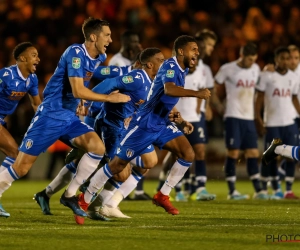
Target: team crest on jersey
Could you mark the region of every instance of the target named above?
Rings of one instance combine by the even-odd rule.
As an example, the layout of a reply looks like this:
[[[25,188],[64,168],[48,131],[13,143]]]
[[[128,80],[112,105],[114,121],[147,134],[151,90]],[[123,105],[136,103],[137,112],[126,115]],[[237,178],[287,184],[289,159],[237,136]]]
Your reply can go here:
[[[76,69],[80,68],[81,64],[81,59],[76,57],[73,57],[72,60],[72,67]]]
[[[171,78],[173,78],[175,73],[175,71],[173,70],[167,70],[166,77]]]
[[[134,82],[133,77],[131,76],[124,76],[122,79],[122,81],[126,84]]]
[[[33,144],[33,140],[29,139],[27,139],[25,145],[26,149],[30,149],[31,148]]]
[[[108,67],[104,68],[102,68],[100,72],[102,75],[109,75],[110,73],[110,68]]]
[[[129,158],[133,156],[134,152],[133,150],[129,149],[127,149],[126,152],[126,156]]]

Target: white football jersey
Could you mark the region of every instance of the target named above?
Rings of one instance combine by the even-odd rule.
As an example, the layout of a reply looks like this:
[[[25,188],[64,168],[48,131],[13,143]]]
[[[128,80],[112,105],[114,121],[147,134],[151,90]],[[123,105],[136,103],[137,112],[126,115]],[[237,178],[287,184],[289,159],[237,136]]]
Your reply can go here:
[[[206,84],[205,88],[212,89],[214,88],[214,79],[212,73],[212,72],[209,66],[205,64],[203,64],[204,68],[204,75],[206,78]],[[201,105],[201,109],[200,107],[201,112],[204,112],[205,114],[206,108],[206,100],[202,100]]]
[[[293,71],[288,70],[286,74],[282,75],[277,72],[262,72],[261,74],[259,83],[256,87],[257,90],[264,92],[265,99],[264,100],[264,122],[266,127],[276,127],[292,125],[294,122],[295,115],[295,111],[294,106],[292,102],[292,96],[297,95],[298,91],[298,85],[297,76]]]
[[[300,102],[300,64],[298,64],[298,65],[294,71],[293,71],[297,76],[299,87],[298,94],[297,94],[299,102]],[[295,111],[295,117],[300,117],[297,111],[296,110],[297,109],[294,109]]]
[[[242,68],[237,65],[238,61],[234,61],[223,65],[219,70],[215,77],[216,82],[219,84],[225,83],[226,95],[226,107],[224,117],[230,117],[242,119],[247,120],[254,120],[254,99],[255,87],[258,81],[260,70],[259,66],[255,63],[249,68]]]
[[[120,53],[115,54],[110,60],[108,64],[109,65],[113,65],[121,67],[124,66],[131,65],[131,61],[128,59],[122,56],[123,55],[119,52]]]
[[[176,105],[177,110],[180,112],[183,119],[189,122],[199,122],[201,114],[196,113],[197,105],[197,98],[193,97],[182,97],[182,99],[181,97]],[[203,63],[200,59],[199,62],[194,72],[190,74],[187,74],[185,78],[185,84],[184,88],[187,89],[198,90],[202,88],[205,88],[206,82],[206,78],[205,76]]]

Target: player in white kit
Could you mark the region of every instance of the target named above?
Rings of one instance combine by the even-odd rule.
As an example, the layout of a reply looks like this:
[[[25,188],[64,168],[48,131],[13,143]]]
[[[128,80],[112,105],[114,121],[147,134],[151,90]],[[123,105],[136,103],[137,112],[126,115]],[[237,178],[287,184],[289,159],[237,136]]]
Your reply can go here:
[[[273,72],[268,71],[261,74],[260,81],[256,88],[258,91],[255,107],[255,111],[258,130],[261,134],[266,133],[265,140],[265,149],[267,149],[271,144],[273,138],[280,138],[287,144],[294,145],[298,145],[298,128],[294,121],[295,115],[295,108],[300,114],[300,108],[297,96],[299,89],[299,79],[295,73],[288,69],[290,62],[290,52],[288,48],[284,47],[280,47],[275,52],[275,71]],[[276,159],[269,162],[262,161],[261,177],[263,190],[267,194],[267,183],[270,178],[272,186],[275,194],[269,197],[272,199],[280,199],[284,197],[278,183],[279,178]],[[295,168],[295,162],[288,159],[286,168]],[[286,181],[287,189],[289,190],[292,183],[291,179],[287,178]],[[262,119],[260,113],[264,106],[264,122]]]
[[[257,134],[254,121],[254,99],[255,87],[259,77],[260,69],[255,62],[257,58],[257,48],[255,44],[251,43],[247,43],[240,51],[240,58],[236,61],[228,63],[222,66],[215,77],[217,92],[221,93],[226,91],[226,107],[224,116],[225,124],[225,139],[227,150],[227,156],[225,164],[225,174],[229,189],[228,199],[239,200],[249,199],[249,196],[241,194],[235,189],[236,176],[235,169],[236,162],[239,156],[239,151],[244,150],[248,174],[253,184],[255,191],[254,199],[268,199],[267,195],[263,194],[260,184],[260,178],[258,164],[258,160],[259,154],[257,142]]]
[[[132,31],[125,31],[121,36],[121,42],[122,46],[119,52],[112,57],[109,62],[109,65],[115,65],[120,67],[123,66],[131,65],[133,61],[136,57],[138,53],[142,52],[142,47],[140,43],[138,34]]]

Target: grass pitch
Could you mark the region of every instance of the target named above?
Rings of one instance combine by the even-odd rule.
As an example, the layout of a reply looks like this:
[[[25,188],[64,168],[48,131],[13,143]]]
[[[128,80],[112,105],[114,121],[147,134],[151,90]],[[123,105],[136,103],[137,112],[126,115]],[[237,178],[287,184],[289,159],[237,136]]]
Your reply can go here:
[[[126,201],[121,204],[121,208],[124,213],[132,217],[132,219],[114,219],[109,222],[86,220],[85,225],[80,226],[75,223],[71,210],[59,204],[59,199],[61,192],[52,197],[50,205],[54,216],[44,216],[39,207],[32,199],[34,193],[43,189],[49,183],[45,182],[17,181],[12,186],[4,195],[2,201],[4,208],[12,215],[8,219],[0,218],[0,249],[44,250],[53,249],[81,250],[104,249],[122,250],[133,249],[170,249],[174,250],[181,249],[237,249],[241,250],[252,249],[300,249],[300,242],[287,242],[285,235],[294,235],[290,239],[294,240],[295,235],[299,234],[296,240],[300,240],[300,200],[296,201],[285,200],[279,201],[226,201],[227,187],[226,182],[208,182],[208,191],[217,194],[217,200],[208,202],[196,202],[174,203],[180,211],[180,215],[174,216],[165,213],[163,209],[155,206],[149,201]],[[240,192],[246,193],[253,190],[250,182],[238,182],[237,187]],[[156,182],[145,181],[145,189],[150,194],[154,194]],[[278,237],[278,234],[284,242],[273,241],[270,237]],[[294,190],[299,194],[300,184],[295,183]]]

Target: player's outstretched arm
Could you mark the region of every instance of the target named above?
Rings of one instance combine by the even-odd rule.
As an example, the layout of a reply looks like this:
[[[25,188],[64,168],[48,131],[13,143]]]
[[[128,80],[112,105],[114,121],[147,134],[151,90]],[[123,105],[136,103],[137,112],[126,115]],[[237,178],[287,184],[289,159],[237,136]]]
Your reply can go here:
[[[164,86],[164,93],[169,96],[176,97],[195,97],[201,99],[208,99],[211,95],[210,91],[207,89],[201,89],[197,91],[192,90],[188,89],[185,89],[181,87],[179,87],[172,82],[166,82]]]
[[[71,85],[73,96],[76,98],[78,98],[91,101],[106,102],[120,103],[124,103],[130,101],[130,97],[126,95],[119,93],[113,93],[109,95],[102,94],[98,94],[85,87],[83,83],[83,78],[75,77],[69,77],[69,80]]]

